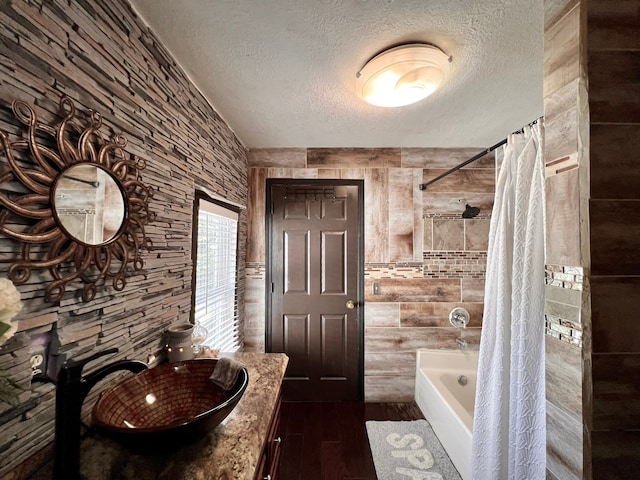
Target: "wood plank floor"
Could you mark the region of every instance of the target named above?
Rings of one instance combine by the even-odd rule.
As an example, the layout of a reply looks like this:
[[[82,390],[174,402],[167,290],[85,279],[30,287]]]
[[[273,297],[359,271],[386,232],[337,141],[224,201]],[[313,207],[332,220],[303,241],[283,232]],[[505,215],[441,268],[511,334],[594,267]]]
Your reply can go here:
[[[368,420],[414,420],[424,418],[416,403],[375,403],[353,402],[298,403],[284,402],[281,411],[282,452],[280,460],[278,479],[283,480],[376,480],[375,470],[364,423]]]

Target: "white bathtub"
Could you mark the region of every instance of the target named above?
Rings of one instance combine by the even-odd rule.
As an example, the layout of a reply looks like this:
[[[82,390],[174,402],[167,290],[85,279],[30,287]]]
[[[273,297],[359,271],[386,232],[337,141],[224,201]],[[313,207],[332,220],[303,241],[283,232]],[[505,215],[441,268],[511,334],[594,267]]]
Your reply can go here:
[[[463,480],[471,480],[471,449],[478,357],[478,351],[442,350],[419,349],[417,355],[415,400],[422,412],[432,427]],[[459,384],[458,379],[462,374],[467,378],[467,384],[463,386]]]

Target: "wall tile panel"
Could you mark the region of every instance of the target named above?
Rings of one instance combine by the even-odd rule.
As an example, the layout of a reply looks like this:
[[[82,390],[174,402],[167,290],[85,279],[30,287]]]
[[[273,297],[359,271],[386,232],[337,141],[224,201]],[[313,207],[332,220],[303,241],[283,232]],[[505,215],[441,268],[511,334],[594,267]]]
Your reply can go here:
[[[365,327],[400,327],[400,303],[381,303],[365,302]]]
[[[575,307],[581,307],[583,294],[581,290],[575,290],[568,288],[563,288],[547,284],[545,287],[545,300],[548,301],[562,304]]]
[[[478,218],[476,219],[465,219],[464,222],[465,227],[464,240],[464,251],[488,251],[488,246],[490,223],[490,219],[488,218],[484,219]]]
[[[578,95],[578,88],[581,81],[577,79],[568,83],[551,94],[547,95],[544,100],[545,110],[545,126],[544,157],[546,165],[567,157],[576,158],[579,152],[578,125],[579,120]]]
[[[340,179],[341,177],[341,171],[340,169],[318,168],[318,178],[329,179]]]
[[[547,314],[562,318],[562,319],[572,323],[576,325],[580,325],[581,321],[581,308],[566,304],[552,301],[548,299],[545,299],[545,314]]]
[[[588,44],[591,49],[619,49],[636,50],[640,49],[640,12],[636,0],[619,0],[614,2],[608,1],[591,1],[588,5]]]
[[[306,168],[306,160],[307,150],[303,148],[270,148],[268,149],[252,149],[247,152],[247,158],[249,167],[270,167],[293,168]]]
[[[640,431],[618,431],[596,432],[592,432],[593,454],[593,478],[599,480],[620,480],[633,479],[637,477],[640,470]]]
[[[485,193],[494,192],[495,188],[495,173],[494,169],[461,169],[427,187],[427,192],[438,193],[442,192],[446,193],[457,192],[466,194],[469,193]],[[422,182],[426,183],[447,171],[443,169],[430,169],[423,169],[423,177]]]
[[[627,277],[591,276],[591,296],[593,343],[593,353],[607,353],[640,352],[640,322],[638,322],[638,312],[640,312],[640,277]]]
[[[545,350],[546,360],[545,364],[546,386],[546,400],[577,422],[582,422],[582,367],[581,348],[545,335]]]
[[[364,174],[365,186],[365,258],[367,262],[376,262],[385,263],[389,262],[390,256],[390,233],[389,229],[390,219],[390,205],[388,201],[390,184],[389,186],[389,180],[388,169],[375,168],[367,169]]]
[[[410,402],[414,400],[415,384],[415,373],[407,376],[398,375],[378,376],[369,375],[365,377],[365,401],[378,403],[381,402]]]
[[[583,480],[582,473],[583,469],[582,462],[583,454],[582,423],[567,415],[553,404],[547,401],[547,468],[553,476],[565,480]]]
[[[439,219],[435,218],[433,221],[433,250],[437,250],[460,251],[464,250],[464,219]]]
[[[479,147],[475,148],[401,148],[402,168],[438,168],[449,169],[455,167],[482,152],[487,147]],[[465,169],[480,168],[488,168],[493,169],[495,166],[495,159],[494,152],[490,152],[475,161],[464,167]]]
[[[416,362],[416,352],[390,353],[367,353],[365,355],[365,370],[372,376],[406,376],[411,377],[415,376]]]
[[[593,431],[603,431],[640,430],[640,403],[638,399],[640,395],[640,354],[598,354],[594,353],[592,358],[593,390]]]
[[[264,168],[252,168],[248,170],[249,195],[247,209],[248,234],[247,243],[247,262],[265,262],[265,223],[264,219],[265,211],[265,182],[268,175],[268,169]]]
[[[640,251],[638,239],[640,238],[640,200],[591,200],[590,205],[590,228],[592,275],[637,275],[640,270]]]
[[[461,301],[466,302],[484,302],[484,293],[485,281],[484,277],[480,278],[461,278]]]
[[[365,301],[370,302],[451,302],[460,300],[460,279],[377,279],[375,280],[380,286],[380,295],[373,295],[372,292],[373,279],[365,279]]]
[[[637,74],[640,69],[640,50],[631,50],[599,51],[589,50],[589,104],[591,123],[640,123],[640,79]]]
[[[544,82],[543,89],[545,98],[580,77],[580,17],[581,7],[577,6],[566,13],[559,21],[545,29],[544,38]],[[572,2],[576,5],[580,2]],[[545,117],[547,112],[545,107]]]
[[[580,2],[579,0],[544,0],[544,21],[545,31],[550,28],[558,22]]]
[[[563,265],[582,265],[582,260],[580,254],[579,190],[578,185],[578,169],[548,177],[545,182],[546,194],[546,262],[550,264]]]
[[[434,250],[433,244],[434,234],[434,227],[433,223],[434,219],[432,218],[423,218],[423,250],[428,250],[426,251]]]
[[[389,259],[392,262],[402,262],[413,261],[414,257],[414,205],[412,193],[414,187],[413,183],[414,177],[412,169],[404,169],[394,168],[389,170],[389,190],[388,194],[389,216],[389,227],[388,231],[390,252]]]
[[[640,152],[640,125],[622,125],[592,124],[590,138],[590,163],[591,199],[633,199],[640,200],[640,162],[638,162],[638,152]],[[619,175],[622,170],[625,175]]]
[[[406,352],[415,352],[418,348],[451,349],[457,348],[455,340],[461,336],[466,339],[470,345],[478,346],[480,330],[475,328],[466,329],[461,335],[460,329],[452,327],[403,327],[395,329],[371,327],[366,329],[365,336],[365,351],[369,353]]]
[[[373,149],[359,148],[309,148],[307,152],[307,167],[328,168],[399,168],[401,164],[400,148],[377,148]]]

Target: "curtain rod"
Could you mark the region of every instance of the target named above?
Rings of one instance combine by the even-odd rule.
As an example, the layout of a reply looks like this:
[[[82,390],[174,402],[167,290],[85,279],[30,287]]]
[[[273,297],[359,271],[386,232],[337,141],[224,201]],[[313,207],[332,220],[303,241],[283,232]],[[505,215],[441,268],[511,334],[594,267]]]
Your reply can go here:
[[[475,161],[488,154],[501,146],[505,145],[507,142],[507,137],[501,141],[475,155],[469,159],[458,165],[452,168],[435,178],[425,183],[419,184],[419,190],[426,190],[428,186],[444,178],[458,170]],[[526,126],[531,126],[537,123],[539,119],[544,117],[540,117],[536,119],[520,129],[511,134],[516,134],[523,133]]]

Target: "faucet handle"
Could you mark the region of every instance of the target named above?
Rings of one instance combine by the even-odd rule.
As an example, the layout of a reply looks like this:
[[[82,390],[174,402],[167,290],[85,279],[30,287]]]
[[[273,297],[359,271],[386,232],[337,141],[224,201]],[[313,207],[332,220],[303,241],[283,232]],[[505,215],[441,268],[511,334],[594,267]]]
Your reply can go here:
[[[465,309],[461,307],[457,307],[452,310],[449,315],[449,321],[452,326],[463,329],[466,328],[470,320],[470,316],[469,312]]]
[[[69,360],[64,363],[59,377],[65,380],[76,378],[80,378],[83,369],[86,364],[100,357],[113,354],[119,351],[118,347],[114,347],[96,353],[86,358],[78,360]]]

